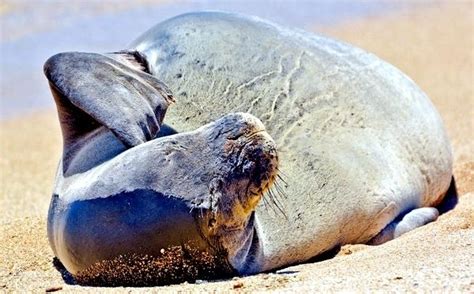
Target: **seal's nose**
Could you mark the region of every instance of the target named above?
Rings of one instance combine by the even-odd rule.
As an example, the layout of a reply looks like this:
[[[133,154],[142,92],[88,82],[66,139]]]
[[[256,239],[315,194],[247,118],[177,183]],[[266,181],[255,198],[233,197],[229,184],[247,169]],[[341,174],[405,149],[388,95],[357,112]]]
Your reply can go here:
[[[248,175],[255,185],[259,187],[265,191],[267,187],[273,179],[277,172],[278,164],[278,156],[276,144],[266,131],[262,130],[247,136],[248,143],[244,146],[242,161],[242,172]]]
[[[241,185],[244,192],[240,194],[246,194],[245,199],[241,199],[242,204],[248,202],[248,199],[252,199],[252,205],[248,205],[253,208],[254,200],[258,201],[263,194],[271,185],[277,175],[278,161],[278,156],[276,143],[266,131],[262,122],[256,117],[248,113],[231,113],[217,120],[207,129],[208,140],[214,145],[222,146],[222,148],[213,148],[219,157],[223,159],[228,169],[229,174],[226,176],[233,185]]]
[[[267,132],[263,123],[256,117],[248,113],[233,113],[225,116],[215,122],[220,126],[219,133],[226,142],[224,144],[224,149],[228,155],[235,153],[238,157],[236,164],[240,171],[245,177],[249,177],[258,186],[262,184],[266,179],[271,180],[277,170],[278,160],[277,148],[275,142]]]

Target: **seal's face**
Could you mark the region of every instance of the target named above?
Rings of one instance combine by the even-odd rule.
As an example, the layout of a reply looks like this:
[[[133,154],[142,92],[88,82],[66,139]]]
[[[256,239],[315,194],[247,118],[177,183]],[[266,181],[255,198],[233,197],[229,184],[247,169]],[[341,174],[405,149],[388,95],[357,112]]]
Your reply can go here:
[[[209,228],[213,234],[220,234],[241,228],[262,197],[264,193],[272,184],[277,174],[278,157],[275,143],[267,132],[261,121],[249,114],[243,113],[237,113],[225,116],[211,125],[207,130],[203,132],[208,144],[212,146],[215,160],[205,167],[215,174],[209,184],[210,198],[217,200],[211,205],[212,216],[210,220]]]

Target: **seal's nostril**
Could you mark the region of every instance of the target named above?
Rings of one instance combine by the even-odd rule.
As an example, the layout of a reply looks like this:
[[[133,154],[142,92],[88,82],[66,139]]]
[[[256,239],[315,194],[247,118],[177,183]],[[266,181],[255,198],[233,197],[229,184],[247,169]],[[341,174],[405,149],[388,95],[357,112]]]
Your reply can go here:
[[[208,226],[209,228],[213,228],[216,224],[216,219],[212,218],[210,220],[209,218]]]

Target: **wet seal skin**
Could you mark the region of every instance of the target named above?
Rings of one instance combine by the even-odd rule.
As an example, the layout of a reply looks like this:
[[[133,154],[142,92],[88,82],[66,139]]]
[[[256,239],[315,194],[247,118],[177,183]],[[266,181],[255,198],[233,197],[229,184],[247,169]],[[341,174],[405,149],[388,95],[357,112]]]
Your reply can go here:
[[[143,34],[124,50],[105,54],[70,52],[57,54],[46,62],[44,69],[56,103],[64,140],[64,150],[57,173],[48,219],[48,236],[55,255],[79,283],[95,285],[156,285],[231,274],[244,275],[267,271],[306,261],[345,244],[363,243],[380,244],[436,219],[439,213],[434,207],[443,200],[452,178],[452,153],[440,116],[426,95],[403,73],[374,55],[339,41],[298,30],[282,27],[255,17],[219,12],[187,13],[161,22]]]

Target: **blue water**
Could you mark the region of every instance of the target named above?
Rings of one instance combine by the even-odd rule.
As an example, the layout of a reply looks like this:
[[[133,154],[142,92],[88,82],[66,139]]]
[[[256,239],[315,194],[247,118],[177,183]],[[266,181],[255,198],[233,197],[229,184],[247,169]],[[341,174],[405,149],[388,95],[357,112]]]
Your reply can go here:
[[[49,92],[47,82],[42,73],[42,65],[49,56],[62,51],[108,52],[122,49],[143,32],[158,22],[181,13],[199,10],[225,10],[255,15],[285,25],[314,30],[317,26],[330,25],[374,15],[378,15],[398,9],[399,5],[392,3],[358,2],[350,1],[279,1],[259,0],[213,1],[181,1],[176,3],[154,4],[142,4],[138,7],[131,3],[110,0],[98,8],[100,2],[96,1],[77,2],[81,5],[69,5],[67,1],[51,0],[23,1],[21,9],[13,9],[0,16],[1,41],[0,46],[0,120],[23,113],[53,107],[53,101]],[[114,9],[119,4],[127,7]]]

